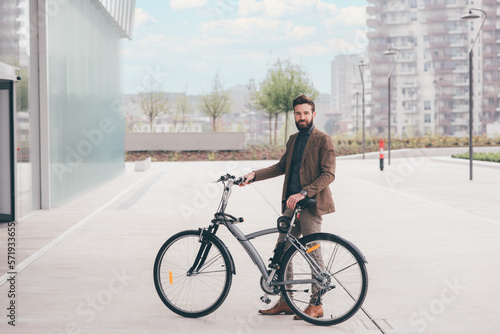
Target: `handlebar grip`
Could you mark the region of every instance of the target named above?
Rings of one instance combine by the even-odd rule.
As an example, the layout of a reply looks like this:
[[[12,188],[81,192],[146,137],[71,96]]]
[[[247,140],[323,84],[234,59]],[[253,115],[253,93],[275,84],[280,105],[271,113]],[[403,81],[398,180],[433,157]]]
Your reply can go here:
[[[233,182],[234,185],[238,185],[244,182],[245,182],[246,178],[244,177],[239,177],[237,178],[233,175],[228,174],[221,176],[217,181],[217,182],[226,181],[230,179],[231,179],[235,180]],[[254,182],[255,179],[252,180],[247,183],[251,183]]]
[[[243,177],[240,177],[236,178],[233,182],[233,184],[238,185],[241,183],[242,183],[247,179]]]

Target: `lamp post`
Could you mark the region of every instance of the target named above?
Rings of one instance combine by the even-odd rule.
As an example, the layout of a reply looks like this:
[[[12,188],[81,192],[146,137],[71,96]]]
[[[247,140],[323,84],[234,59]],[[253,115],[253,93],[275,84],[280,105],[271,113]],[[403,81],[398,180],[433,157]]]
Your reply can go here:
[[[473,11],[480,12],[484,14],[481,24],[473,41],[470,47],[469,54],[469,152],[470,180],[474,179],[473,178],[473,90],[472,61],[473,47],[477,39],[482,28],[487,16],[486,12],[480,9],[470,8],[467,14],[462,15],[460,19],[469,20],[476,19],[481,17],[481,16],[472,12]]]
[[[358,65],[361,79],[362,87],[362,151],[363,159],[365,159],[365,94],[364,81],[362,67],[366,66],[368,66],[362,62],[364,61],[360,61]]]
[[[355,130],[356,128],[356,134],[357,134],[359,130],[358,122],[359,116],[358,118],[359,102],[359,97],[360,93],[358,92],[357,92],[354,94],[356,98],[356,125]]]
[[[392,66],[388,75],[388,165],[390,165],[390,160],[391,154],[390,156],[391,148],[391,79],[393,71],[397,63],[398,58],[399,56],[400,50],[395,48],[390,48],[383,53],[385,55],[391,55],[396,56],[394,59]]]

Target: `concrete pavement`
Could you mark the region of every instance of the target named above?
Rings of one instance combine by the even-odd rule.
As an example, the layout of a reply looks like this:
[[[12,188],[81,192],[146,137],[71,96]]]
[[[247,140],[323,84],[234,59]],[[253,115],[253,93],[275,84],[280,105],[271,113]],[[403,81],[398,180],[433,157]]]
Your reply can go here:
[[[228,172],[240,175],[251,169],[267,166],[274,161],[186,162],[153,163],[147,172],[135,172],[131,163],[121,176],[57,209],[42,211],[22,220],[16,227],[15,327],[8,326],[10,275],[0,276],[1,333],[252,333],[301,332],[313,330],[317,333],[498,333],[500,326],[500,291],[497,284],[500,269],[500,168],[474,164],[474,181],[469,181],[468,163],[454,163],[424,154],[394,158],[382,173],[376,160],[338,159],[336,180],[331,187],[338,212],[324,217],[323,230],[340,235],[356,244],[368,258],[369,288],[363,311],[340,325],[324,328],[293,320],[288,316],[258,316],[257,309],[267,306],[260,302],[259,272],[237,242],[222,228],[218,234],[232,252],[237,272],[226,302],[211,315],[198,319],[183,318],[169,311],[157,297],[152,278],[152,268],[156,252],[167,238],[178,231],[207,225],[217,207],[221,188],[211,183],[218,175]],[[279,213],[282,178],[276,178],[234,190],[227,211],[246,220],[239,227],[246,233],[274,226]],[[0,227],[0,274],[7,272],[7,225]],[[276,237],[272,235],[257,239],[254,243],[265,259],[269,257]]]

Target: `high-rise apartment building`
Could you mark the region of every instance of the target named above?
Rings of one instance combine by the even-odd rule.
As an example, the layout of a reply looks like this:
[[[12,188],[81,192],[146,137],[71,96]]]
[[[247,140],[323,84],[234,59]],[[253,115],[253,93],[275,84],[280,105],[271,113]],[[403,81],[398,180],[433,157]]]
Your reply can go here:
[[[499,71],[500,64],[499,60],[500,54],[500,1],[494,0],[482,0],[482,9],[489,14],[482,29],[481,49],[475,49],[474,52],[479,57],[482,68],[476,70],[480,76],[482,88],[480,92],[481,102],[480,107],[479,118],[476,118],[478,126],[477,129],[478,133],[485,133],[488,124],[496,123],[500,123],[500,108]],[[479,21],[473,25],[475,29],[479,29]]]
[[[391,79],[391,133],[401,137],[434,134],[462,136],[468,134],[469,106],[469,87],[468,54],[470,46],[480,27],[481,19],[469,21],[462,20],[461,16],[466,13],[469,7],[481,8],[489,14],[473,51],[474,134],[482,134],[486,133],[486,124],[499,121],[498,66],[498,54],[497,39],[500,44],[500,23],[497,27],[497,7],[500,11],[500,1],[494,0],[475,1],[473,5],[464,0],[369,0],[368,12],[368,23],[369,54],[372,84],[371,105],[372,121],[370,131],[374,134],[383,135],[387,133],[388,121],[388,75],[395,60],[392,56],[383,55],[385,51],[392,47],[398,53],[396,66]]]

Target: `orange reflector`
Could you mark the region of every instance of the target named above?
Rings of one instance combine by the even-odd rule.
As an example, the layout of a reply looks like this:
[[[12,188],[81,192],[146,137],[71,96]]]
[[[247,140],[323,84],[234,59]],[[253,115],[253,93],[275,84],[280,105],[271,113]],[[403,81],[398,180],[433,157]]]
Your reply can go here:
[[[171,286],[173,283],[173,276],[171,271],[169,271],[169,279]]]
[[[321,246],[318,244],[314,246],[307,250],[307,253],[309,253],[315,250]]]

